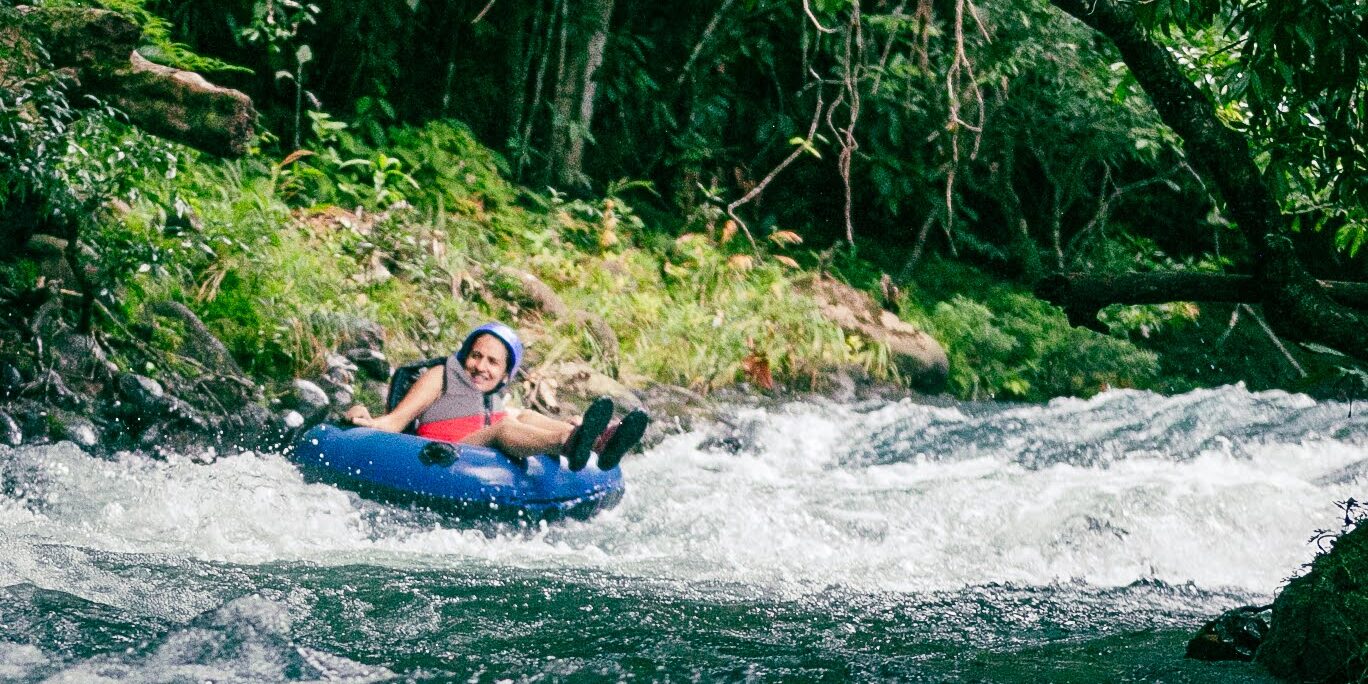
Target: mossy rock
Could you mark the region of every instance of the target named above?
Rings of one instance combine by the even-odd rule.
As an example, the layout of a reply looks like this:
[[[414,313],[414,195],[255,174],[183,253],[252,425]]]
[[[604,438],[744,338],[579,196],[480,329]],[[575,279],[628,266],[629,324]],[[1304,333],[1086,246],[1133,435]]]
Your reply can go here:
[[[1337,539],[1331,550],[1317,557],[1306,574],[1290,581],[1274,602],[1270,632],[1256,654],[1256,660],[1278,677],[1297,682],[1356,682],[1368,678],[1368,524],[1361,524]]]

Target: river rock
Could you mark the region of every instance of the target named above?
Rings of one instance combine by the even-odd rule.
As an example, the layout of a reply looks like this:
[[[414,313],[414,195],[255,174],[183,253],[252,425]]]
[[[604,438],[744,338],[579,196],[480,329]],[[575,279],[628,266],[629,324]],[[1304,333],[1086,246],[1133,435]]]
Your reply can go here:
[[[9,446],[17,447],[23,444],[23,432],[16,420],[7,413],[0,411],[0,441]]]
[[[83,409],[88,403],[88,399],[71,390],[61,376],[56,370],[49,369],[34,381],[25,387],[24,394],[31,397],[38,397],[64,407],[74,409]]]
[[[159,382],[151,378],[133,373],[121,373],[116,380],[120,396],[126,404],[125,413],[133,413],[146,417],[154,417],[168,414],[175,405]]]
[[[95,379],[109,379],[109,357],[103,346],[93,337],[65,330],[56,332],[49,340],[48,349],[56,358],[56,367],[64,377],[77,387],[87,385],[83,388],[94,392],[101,385]]]
[[[323,377],[330,383],[339,386],[349,386],[355,382],[358,367],[345,356],[338,354],[329,354],[326,359],[327,369]]]
[[[286,408],[297,410],[307,420],[313,420],[327,410],[331,402],[329,396],[318,384],[302,379],[295,379],[292,384],[290,390],[283,398]]]
[[[528,373],[528,383],[534,387],[533,395],[535,407],[548,413],[565,415],[576,411],[560,405],[564,399],[578,406],[586,406],[595,398],[601,396],[610,397],[622,412],[644,407],[642,402],[629,388],[595,369],[587,363],[577,361],[543,365]]]
[[[1185,657],[1205,661],[1251,661],[1268,630],[1272,606],[1242,606],[1228,611],[1205,624],[1187,645]]]
[[[90,449],[99,445],[99,431],[92,421],[81,416],[63,411],[53,411],[49,417],[49,436],[54,440],[63,440],[70,441],[86,449]]]
[[[1330,550],[1318,555],[1304,574],[1289,581],[1274,601],[1270,629],[1255,656],[1256,661],[1282,680],[1304,682],[1359,682],[1368,677],[1368,664],[1365,660],[1365,646],[1368,642],[1368,523],[1359,523],[1335,540]]]
[[[948,358],[942,346],[928,334],[880,307],[870,295],[843,283],[823,277],[815,277],[802,287],[814,297],[824,317],[848,332],[856,333],[887,346],[901,373],[917,389],[928,392],[941,391],[948,378]]]
[[[6,398],[10,398],[18,395],[22,389],[24,384],[24,380],[20,371],[14,366],[8,363],[0,363],[0,397]]]
[[[386,356],[378,350],[366,348],[357,348],[345,353],[346,358],[352,362],[357,368],[372,380],[385,381],[389,379],[392,371]]]
[[[180,302],[170,301],[162,301],[153,305],[152,310],[156,315],[171,319],[180,323],[185,332],[180,348],[177,352],[198,362],[205,367],[218,373],[241,378],[245,375],[226,347],[208,328],[193,311]]]

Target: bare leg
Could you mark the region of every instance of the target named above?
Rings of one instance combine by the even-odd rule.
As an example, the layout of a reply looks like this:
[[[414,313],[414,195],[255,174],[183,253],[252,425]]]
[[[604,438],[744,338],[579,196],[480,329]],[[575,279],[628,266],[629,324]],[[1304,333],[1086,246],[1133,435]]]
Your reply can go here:
[[[510,457],[525,458],[534,454],[558,453],[573,429],[572,425],[540,416],[541,420],[533,424],[523,421],[524,415],[511,416],[496,424],[482,429],[464,438],[461,443],[498,448]]]

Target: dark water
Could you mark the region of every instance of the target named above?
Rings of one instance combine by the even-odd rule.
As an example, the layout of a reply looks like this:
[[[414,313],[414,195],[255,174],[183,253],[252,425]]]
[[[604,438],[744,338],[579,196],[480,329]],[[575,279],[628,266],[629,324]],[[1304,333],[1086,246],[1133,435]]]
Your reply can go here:
[[[1280,582],[1314,554],[1306,540],[1314,529],[1336,525],[1334,501],[1361,494],[1368,472],[1368,421],[1341,406],[1290,395],[1226,388],[1167,398],[1129,391],[1032,407],[816,406],[741,412],[741,454],[699,450],[706,433],[679,436],[626,464],[629,493],[621,506],[593,521],[496,534],[454,527],[429,514],[381,506],[303,479],[278,455],[238,454],[206,466],[129,454],[111,461],[90,458],[69,445],[0,451],[0,681],[755,681],[1096,682],[1265,682],[1254,665],[1194,663],[1181,658],[1185,641],[1205,619],[1231,606],[1268,601]]]

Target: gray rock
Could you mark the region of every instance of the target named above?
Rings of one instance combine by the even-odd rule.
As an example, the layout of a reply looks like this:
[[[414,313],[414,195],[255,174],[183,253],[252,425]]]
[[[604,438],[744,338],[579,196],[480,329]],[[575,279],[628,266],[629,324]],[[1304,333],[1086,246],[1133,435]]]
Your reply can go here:
[[[51,437],[55,440],[67,440],[87,449],[99,446],[99,432],[95,425],[89,420],[79,416],[66,414],[58,417],[50,433]]]
[[[346,358],[356,365],[358,369],[371,379],[379,381],[388,380],[392,372],[391,367],[386,356],[381,352],[375,349],[363,348],[357,348],[345,353]]]
[[[28,396],[39,397],[65,407],[75,409],[85,408],[88,400],[70,389],[57,371],[50,369],[33,382],[26,386],[24,394]]]
[[[23,442],[23,431],[13,417],[4,412],[0,412],[0,441],[12,447],[19,447]]]
[[[109,361],[106,351],[93,337],[68,331],[57,332],[49,341],[48,349],[57,356],[56,368],[68,377],[95,378],[107,377]]]
[[[116,379],[120,395],[130,410],[146,416],[157,416],[167,414],[177,404],[167,396],[161,384],[155,380],[141,375],[130,373],[123,373]]]
[[[16,367],[8,363],[0,363],[0,397],[8,398],[13,396],[17,396],[23,387],[24,381],[21,373]]]
[[[161,444],[163,440],[163,432],[160,424],[153,424],[144,430],[138,438],[139,445],[143,448],[148,450],[153,449]]]
[[[295,409],[307,418],[317,416],[327,409],[331,403],[328,395],[318,384],[302,379],[295,379],[292,384],[290,392],[284,397],[287,408]]]
[[[205,325],[196,314],[183,304],[172,301],[165,301],[155,304],[152,308],[157,315],[173,319],[181,322],[186,332],[179,353],[186,355],[221,374],[239,377],[246,377],[229,352],[227,348]]]
[[[283,413],[281,419],[284,425],[290,429],[297,429],[303,426],[305,422],[304,418],[298,411],[290,410]]]
[[[335,390],[332,394],[332,405],[339,408],[344,409],[352,405],[354,401],[354,395],[349,389],[342,388]]]
[[[1207,661],[1251,661],[1268,631],[1272,610],[1270,606],[1244,606],[1230,610],[1205,624],[1187,645],[1185,657]]]

